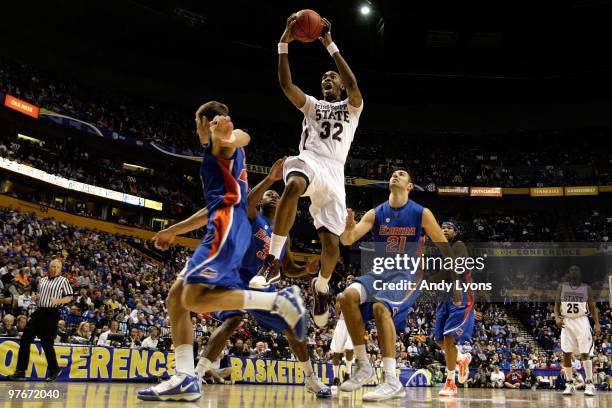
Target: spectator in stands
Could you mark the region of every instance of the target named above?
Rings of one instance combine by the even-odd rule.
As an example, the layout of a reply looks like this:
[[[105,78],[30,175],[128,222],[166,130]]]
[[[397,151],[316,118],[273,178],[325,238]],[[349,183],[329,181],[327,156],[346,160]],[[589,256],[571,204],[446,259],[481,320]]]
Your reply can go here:
[[[503,388],[505,379],[504,373],[500,370],[499,366],[496,365],[490,375],[490,387],[493,388]]]
[[[159,339],[158,338],[158,329],[156,326],[152,326],[149,333],[150,335],[143,340],[142,345],[143,348],[152,350],[156,350]]]
[[[531,368],[527,368],[523,374],[521,380],[520,388],[524,389],[535,388],[538,382],[537,379]]]
[[[16,327],[18,332],[18,336],[21,337],[25,328],[27,324],[27,317],[24,315],[18,315],[16,319]]]
[[[8,337],[18,337],[18,332],[17,328],[15,324],[15,318],[14,316],[10,314],[6,314],[3,319],[3,323],[1,328],[0,329],[0,335]]]
[[[244,343],[242,339],[237,339],[234,346],[229,350],[229,354],[232,355],[236,356],[247,357],[251,355],[248,345]]]
[[[251,353],[251,357],[258,358],[270,358],[272,353],[270,349],[268,348],[267,344],[262,341],[258,341],[255,348]]]
[[[486,387],[487,383],[487,375],[482,367],[479,367],[476,373],[470,375],[467,381],[467,383],[468,387],[475,388],[482,388]]]
[[[134,327],[130,330],[130,348],[140,348],[142,344],[140,338],[140,334],[138,329]]]
[[[83,288],[80,291],[80,295],[76,298],[76,303],[82,311],[93,310],[94,308],[94,304],[92,300],[88,295],[87,293],[87,289]],[[80,274],[77,278],[77,283],[78,281],[81,276]],[[78,283],[77,284],[79,287]]]
[[[513,366],[510,370],[505,379],[504,386],[511,389],[516,389],[520,388],[522,376],[520,372]]]
[[[91,337],[91,335],[88,322],[81,322],[75,334],[70,338],[70,342],[72,343],[85,344],[89,343],[89,341]]]
[[[594,384],[603,384],[607,383],[608,376],[607,373],[610,368],[610,364],[606,356],[609,354],[603,355],[596,356],[593,361],[594,377]]]
[[[63,320],[59,320],[58,323],[58,327],[57,334],[55,340],[56,343],[66,343],[67,341],[68,335],[66,329],[66,322]]]
[[[97,344],[99,346],[106,346],[110,347],[111,346],[111,342],[108,338],[109,334],[118,334],[119,323],[117,321],[113,320],[110,325],[110,329],[109,330],[102,333],[99,338]]]
[[[24,287],[23,292],[18,298],[18,306],[21,310],[22,313],[28,314],[31,305],[35,304],[35,303],[32,298],[31,290],[31,286],[28,286]]]
[[[585,387],[586,383],[584,379],[580,373],[578,372],[576,368],[572,367],[572,375],[574,383],[576,390],[583,390]]]

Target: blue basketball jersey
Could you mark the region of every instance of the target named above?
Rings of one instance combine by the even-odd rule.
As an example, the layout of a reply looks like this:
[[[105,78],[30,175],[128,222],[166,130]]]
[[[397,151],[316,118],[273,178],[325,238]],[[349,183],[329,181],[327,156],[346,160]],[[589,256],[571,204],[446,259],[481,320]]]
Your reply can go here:
[[[202,164],[200,168],[200,177],[202,182],[204,197],[208,211],[211,213],[218,208],[224,207],[237,206],[246,210],[247,206],[248,192],[248,184],[245,153],[243,148],[236,148],[235,152],[232,158],[228,159],[219,158],[212,155],[212,142],[205,146]]]
[[[245,282],[249,282],[251,278],[257,274],[262,265],[265,258],[269,253],[270,243],[272,232],[273,221],[267,218],[259,211],[256,217],[251,223],[252,232],[250,245],[244,257],[240,272],[241,277]],[[286,250],[286,246],[284,246],[279,259],[283,260]]]
[[[375,221],[372,230],[372,239],[377,243],[382,243],[376,245],[376,257],[393,257],[398,253],[412,258],[416,258],[422,255],[423,240],[421,239],[422,227],[422,217],[423,207],[410,199],[402,208],[392,208],[388,201],[375,208]],[[423,278],[423,272],[421,268],[415,270],[395,269],[386,267],[383,273],[369,273],[356,279],[365,286],[369,296],[375,300],[387,304],[390,308],[401,306],[405,312],[416,299],[420,292],[418,286]],[[382,286],[382,282],[397,284],[412,282],[416,283],[418,287],[404,290],[397,290],[387,286],[388,290]]]
[[[385,252],[392,253],[408,253],[409,256],[422,255],[417,253],[417,243],[421,243],[422,227],[422,219],[423,207],[410,199],[402,208],[392,208],[387,200],[375,208],[375,221],[371,232],[373,241],[387,243]]]

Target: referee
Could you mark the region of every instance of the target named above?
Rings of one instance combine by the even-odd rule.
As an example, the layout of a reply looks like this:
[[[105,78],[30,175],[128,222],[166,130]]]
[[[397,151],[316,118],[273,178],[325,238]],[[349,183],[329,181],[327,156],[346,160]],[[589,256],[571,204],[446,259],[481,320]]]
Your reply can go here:
[[[61,276],[62,264],[57,258],[50,263],[47,277],[42,278],[38,286],[37,308],[32,315],[25,328],[21,339],[16,370],[13,374],[7,377],[11,380],[25,380],[25,372],[28,367],[30,355],[30,347],[35,337],[39,336],[47,361],[48,368],[46,382],[55,381],[62,371],[58,365],[54,347],[54,342],[58,328],[59,316],[59,308],[62,304],[71,303],[73,291],[68,279]]]

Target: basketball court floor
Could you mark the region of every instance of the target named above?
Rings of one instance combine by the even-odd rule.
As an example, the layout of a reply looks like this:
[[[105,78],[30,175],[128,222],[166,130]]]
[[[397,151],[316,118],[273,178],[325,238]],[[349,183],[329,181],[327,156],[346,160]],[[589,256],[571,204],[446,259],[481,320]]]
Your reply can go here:
[[[32,407],[37,408],[112,408],[180,407],[189,408],[264,407],[268,408],[277,407],[287,408],[308,407],[387,407],[435,407],[452,408],[509,407],[568,408],[572,407],[601,408],[612,407],[612,392],[600,393],[593,397],[587,398],[580,392],[570,397],[563,397],[561,392],[553,391],[469,389],[460,389],[458,398],[439,398],[437,394],[438,388],[406,388],[407,393],[406,398],[375,403],[361,401],[362,391],[351,394],[342,394],[339,398],[319,400],[306,392],[303,386],[279,385],[204,385],[202,398],[195,403],[151,402],[140,401],[136,397],[137,390],[147,386],[146,384],[93,382],[81,383],[8,382],[2,381],[0,385],[0,408]],[[26,393],[21,392],[17,399],[17,390],[26,390]]]

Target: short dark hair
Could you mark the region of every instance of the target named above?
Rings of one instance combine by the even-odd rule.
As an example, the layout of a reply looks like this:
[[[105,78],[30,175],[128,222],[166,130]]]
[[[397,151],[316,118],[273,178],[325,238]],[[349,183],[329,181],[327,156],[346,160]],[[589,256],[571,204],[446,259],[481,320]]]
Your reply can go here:
[[[395,167],[397,168],[392,168],[391,174],[396,171],[405,171],[408,175],[411,183],[412,182],[413,184],[414,180],[412,172],[412,171],[405,167]]]
[[[226,105],[220,102],[216,101],[209,101],[200,106],[197,111],[196,114],[198,118],[202,119],[202,117],[206,117],[209,121],[213,120],[215,116],[220,115],[228,115],[229,109]]]

